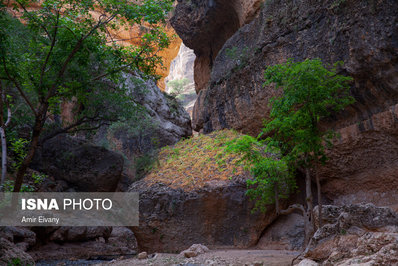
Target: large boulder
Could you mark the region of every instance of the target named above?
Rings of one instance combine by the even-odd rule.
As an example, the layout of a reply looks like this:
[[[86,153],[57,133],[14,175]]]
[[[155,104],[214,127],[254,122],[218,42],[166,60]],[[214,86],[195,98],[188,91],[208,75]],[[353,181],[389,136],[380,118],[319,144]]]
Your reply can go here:
[[[95,146],[79,139],[69,137],[65,135],[59,135],[47,141],[46,141],[36,154],[35,159],[31,167],[36,170],[40,171],[66,182],[71,190],[85,192],[108,192],[115,191],[122,174],[124,161],[122,156],[114,152],[108,150],[102,147]]]
[[[188,248],[194,244],[200,243],[210,248],[223,246],[248,247],[255,245],[264,229],[268,225],[276,218],[273,206],[269,206],[266,213],[252,212],[254,204],[246,195],[247,186],[246,182],[251,176],[242,165],[235,165],[240,156],[236,154],[226,154],[223,148],[224,144],[240,136],[237,132],[224,130],[207,135],[203,135],[182,141],[171,147],[164,148],[159,155],[159,162],[156,168],[143,179],[132,184],[130,191],[140,192],[140,217],[139,226],[132,228],[137,240],[138,246],[141,251],[154,252],[179,252]]]
[[[214,180],[207,183],[204,187],[191,191],[170,188],[167,184],[160,183],[152,185],[146,183],[145,179],[134,183],[129,190],[140,192],[140,226],[131,228],[137,238],[138,248],[143,251],[154,252],[181,252],[196,243],[201,243],[209,247],[233,246],[243,248],[255,245],[265,227],[271,223],[276,216],[271,208],[266,215],[262,213],[250,213],[253,205],[245,195],[246,189],[245,180],[223,181]]]
[[[240,28],[232,35],[230,31],[236,24],[230,23],[227,27],[218,29],[231,36],[227,41],[222,33],[216,34],[226,40],[211,63],[211,71],[195,68],[195,76],[199,75],[208,77],[202,85],[193,112],[193,129],[207,133],[222,128],[233,128],[252,135],[258,135],[263,125],[263,119],[268,117],[270,109],[269,100],[278,93],[271,86],[263,87],[264,80],[263,73],[267,66],[284,62],[289,58],[300,61],[309,58],[321,58],[323,62],[331,64],[342,60],[345,65],[340,69],[340,73],[352,76],[354,80],[351,91],[356,100],[355,104],[329,119],[321,122],[324,129],[334,129],[340,133],[340,138],[335,142],[335,147],[328,155],[331,161],[319,172],[325,195],[339,204],[358,203],[365,201],[371,201],[380,205],[390,205],[398,204],[395,189],[398,185],[398,143],[396,137],[398,133],[398,33],[397,18],[398,2],[393,0],[379,1],[336,1],[332,0],[318,1],[310,0],[296,1],[282,0],[280,1],[266,1],[257,17],[250,23]],[[217,20],[211,10],[207,11],[203,6],[212,1],[195,1],[198,5],[198,9],[193,9],[188,13],[188,4],[184,1],[177,6],[175,18],[172,24],[186,45],[194,49],[197,55],[202,53],[201,47],[195,47],[192,43],[213,38]],[[221,1],[214,1],[217,9],[222,7]],[[230,12],[239,13],[231,3]],[[207,46],[207,42],[201,42],[197,45]],[[188,28],[191,24],[200,26]],[[184,17],[184,14],[197,14]],[[209,24],[214,27],[204,27]]]

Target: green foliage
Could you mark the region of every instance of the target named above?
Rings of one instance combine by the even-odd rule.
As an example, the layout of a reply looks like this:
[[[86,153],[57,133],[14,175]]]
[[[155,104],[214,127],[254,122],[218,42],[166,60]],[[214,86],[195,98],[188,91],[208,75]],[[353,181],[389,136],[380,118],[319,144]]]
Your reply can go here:
[[[327,159],[325,153],[325,144],[330,147],[332,143],[331,142],[335,135],[333,131],[324,131],[319,128],[319,121],[323,118],[330,116],[333,112],[338,112],[354,102],[354,98],[349,95],[349,83],[353,78],[337,74],[337,67],[340,63],[336,64],[329,70],[324,67],[320,59],[315,59],[294,63],[291,59],[283,64],[268,67],[265,72],[266,85],[275,84],[275,89],[282,88],[283,96],[275,97],[270,101],[272,108],[270,114],[270,120],[265,123],[262,134],[267,135],[272,134],[272,137],[268,138],[270,145],[278,147],[284,156],[288,156],[289,161],[295,162],[296,166],[309,167],[315,162],[320,162],[324,163]]]
[[[13,155],[14,162],[13,160],[12,166],[17,170],[19,168],[27,153],[26,148],[28,147],[26,147],[29,142],[25,139],[19,138],[17,139],[13,139],[11,142],[11,146],[10,148],[13,153],[14,157]]]
[[[171,88],[171,90],[170,94],[174,96],[178,96],[184,92],[185,88],[185,86],[189,84],[189,80],[186,78],[182,78],[184,79],[178,79],[170,81],[167,84],[167,86]]]
[[[225,151],[228,153],[237,153],[242,155],[240,160],[250,172],[254,178],[247,180],[248,189],[246,194],[250,197],[249,198],[256,201],[254,211],[259,210],[266,211],[266,205],[273,204],[275,203],[275,190],[277,189],[279,198],[287,198],[296,188],[294,176],[294,172],[290,169],[289,164],[284,157],[281,158],[279,150],[263,140],[258,139],[247,135],[245,135],[237,139],[229,142],[225,146]]]
[[[4,191],[7,192],[13,192],[14,188],[14,184],[15,182],[11,180],[8,180],[4,182]],[[20,191],[21,192],[34,192],[35,190],[36,189],[32,186],[28,184],[22,184]]]
[[[112,121],[129,117],[136,108],[126,86],[115,86],[111,84],[123,84],[124,77],[121,72],[138,70],[147,75],[155,75],[155,67],[162,61],[156,53],[169,45],[169,39],[161,25],[165,20],[167,13],[172,7],[172,1],[148,0],[138,4],[134,4],[127,0],[91,1],[49,0],[42,1],[40,9],[31,11],[28,7],[37,1],[17,0],[13,9],[23,10],[22,19],[26,22],[26,26],[20,23],[18,19],[12,17],[3,9],[0,15],[0,75],[10,91],[16,91],[17,83],[32,107],[48,104],[49,111],[54,115],[60,114],[61,102],[72,100],[76,101],[76,121],[84,121],[78,125],[83,129],[93,128],[104,121]],[[115,40],[110,41],[109,32],[133,25],[147,23],[139,45],[122,46]],[[99,19],[92,15],[93,10],[100,13]],[[32,124],[32,113],[26,112]]]
[[[14,258],[11,260],[12,261],[7,264],[10,266],[18,266],[22,265],[22,262],[20,258]]]
[[[264,211],[267,204],[275,203],[276,199],[288,197],[296,188],[294,173],[296,167],[309,168],[319,162],[324,163],[327,159],[325,152],[325,144],[330,147],[332,139],[335,135],[332,131],[322,131],[318,125],[319,121],[335,112],[341,111],[346,106],[354,102],[353,98],[349,94],[349,83],[352,79],[348,77],[337,75],[336,65],[328,71],[318,59],[295,63],[291,60],[283,64],[268,67],[265,73],[266,81],[264,85],[276,84],[275,89],[282,88],[282,95],[274,98],[270,101],[271,108],[270,119],[265,122],[262,133],[257,138],[245,136],[226,144],[226,152],[236,152],[243,155],[242,161],[246,161],[246,166],[250,171],[254,178],[248,181],[248,188],[247,195],[252,199],[256,199],[256,208]]]
[[[239,55],[238,54],[238,48],[235,46],[231,48],[227,48],[226,50],[226,54],[228,58],[233,59],[237,59]]]
[[[245,46],[243,49],[239,49],[239,48],[235,46],[231,48],[227,48],[225,52],[228,58],[233,60],[237,60],[242,62],[246,60],[247,60],[249,53],[249,48]]]
[[[28,184],[22,184],[20,191],[23,192],[34,192],[36,189],[35,185],[40,185],[48,176],[44,174],[33,172],[31,177],[33,182],[33,185],[31,182]],[[16,183],[12,180],[6,180],[4,183],[4,191],[7,192],[12,192],[14,189],[14,183]]]
[[[166,92],[162,92],[164,95],[166,99],[171,112],[174,113],[178,113],[179,107],[180,109],[180,104],[178,99],[176,95],[174,94],[169,94]]]
[[[34,184],[40,184],[47,178],[49,177],[47,175],[34,172],[32,174],[32,177]]]
[[[136,176],[136,180],[139,180],[145,177],[153,168],[157,160],[157,154],[149,153],[148,153],[141,156],[135,158],[134,165]]]
[[[0,1],[0,79],[6,90],[6,95],[17,95],[19,102],[25,106],[29,120],[27,124],[33,129],[28,155],[34,154],[38,143],[59,133],[93,130],[120,120],[125,121],[139,109],[139,104],[134,102],[133,96],[126,83],[127,73],[143,73],[145,77],[154,76],[156,67],[162,62],[158,52],[168,46],[170,41],[164,29],[165,21],[174,1],[170,0],[149,0],[132,2],[128,0],[42,0],[18,0],[11,2],[16,13],[23,13],[20,18],[12,17],[5,7],[6,1]],[[110,34],[123,28],[127,29],[138,24],[144,29],[134,45],[124,46]],[[73,121],[60,121],[61,105],[65,102],[74,102]],[[33,156],[26,156],[16,176],[15,190],[19,190],[23,177]],[[42,132],[47,129],[48,131],[44,139],[40,140]],[[39,4],[40,8],[30,8],[34,4]]]

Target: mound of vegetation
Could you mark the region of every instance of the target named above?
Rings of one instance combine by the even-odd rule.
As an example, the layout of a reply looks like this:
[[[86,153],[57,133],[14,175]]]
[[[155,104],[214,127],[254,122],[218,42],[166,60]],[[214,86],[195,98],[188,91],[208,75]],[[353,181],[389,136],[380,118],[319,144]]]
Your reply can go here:
[[[240,161],[241,157],[238,153],[226,153],[224,148],[226,143],[238,139],[241,135],[235,131],[229,130],[223,130],[214,132],[208,135],[201,135],[181,141],[173,146],[168,146],[162,149],[159,155],[157,164],[145,180],[150,184],[161,183],[173,188],[181,188],[185,190],[191,190],[194,188],[199,188],[205,186],[208,181],[219,181],[234,180],[246,177],[249,175]]]

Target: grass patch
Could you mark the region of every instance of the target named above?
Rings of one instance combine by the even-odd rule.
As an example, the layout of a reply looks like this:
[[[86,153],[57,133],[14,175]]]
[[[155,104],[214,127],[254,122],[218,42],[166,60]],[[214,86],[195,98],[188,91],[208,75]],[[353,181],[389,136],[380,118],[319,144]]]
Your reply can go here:
[[[231,153],[227,154],[224,150],[225,144],[241,136],[237,131],[227,130],[223,130],[214,132],[208,135],[201,135],[181,141],[173,146],[163,148],[159,154],[159,165],[153,169],[145,179],[151,184],[160,183],[175,188],[181,188],[185,190],[189,190],[202,187],[209,181],[219,181],[228,180],[249,175],[239,161],[242,155]]]

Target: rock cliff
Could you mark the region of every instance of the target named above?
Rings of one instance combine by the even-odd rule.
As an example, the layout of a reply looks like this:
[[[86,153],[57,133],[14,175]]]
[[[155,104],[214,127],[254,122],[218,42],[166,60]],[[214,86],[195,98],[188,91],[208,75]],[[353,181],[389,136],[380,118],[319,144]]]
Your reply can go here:
[[[125,73],[124,79],[124,84],[130,91],[133,101],[144,108],[127,122],[103,127],[99,130],[93,139],[94,143],[103,146],[123,155],[125,161],[124,174],[120,184],[119,189],[126,190],[132,181],[143,176],[154,160],[153,156],[156,154],[158,149],[167,145],[173,145],[181,139],[190,137],[192,135],[191,120],[189,115],[177,99],[160,90],[153,79],[144,79],[138,74]]]
[[[240,1],[223,1],[191,1],[191,6],[186,2],[179,2],[172,24],[186,45],[194,49],[198,57],[195,66],[195,80],[199,94],[193,113],[193,129],[207,133],[222,128],[233,128],[249,134],[256,135],[262,126],[262,120],[268,116],[270,109],[267,102],[277,93],[270,87],[263,87],[263,72],[266,66],[284,62],[290,57],[300,61],[309,58],[320,58],[326,63],[331,64],[342,60],[345,65],[340,69],[340,73],[352,76],[354,81],[351,91],[357,102],[340,113],[321,123],[323,127],[335,130],[342,134],[329,154],[330,160],[327,166],[320,171],[325,195],[339,203],[370,201],[380,205],[393,205],[398,203],[395,189],[398,185],[397,123],[398,111],[398,2],[393,0],[379,1],[335,1],[331,0],[317,1],[312,0],[294,1],[267,1],[262,5],[260,13],[248,24],[242,26],[241,13],[234,3]]]
[[[262,0],[194,0],[190,1],[184,0],[178,0],[178,4],[176,7],[175,15],[171,18],[170,23],[184,42],[189,48],[193,49],[197,57],[195,61],[195,87],[197,91],[205,88],[210,78],[210,74],[215,58],[227,39],[228,39],[242,26],[252,20],[257,13],[261,4]]]
[[[194,104],[197,98],[197,95],[195,91],[194,78],[194,64],[196,57],[193,51],[187,47],[183,44],[181,44],[180,49],[176,58],[171,62],[169,75],[165,78],[166,86],[166,91],[169,93],[174,93],[175,88],[169,86],[167,82],[174,82],[178,81],[183,82],[183,89],[181,93],[177,96],[188,113],[192,116],[192,112]]]

